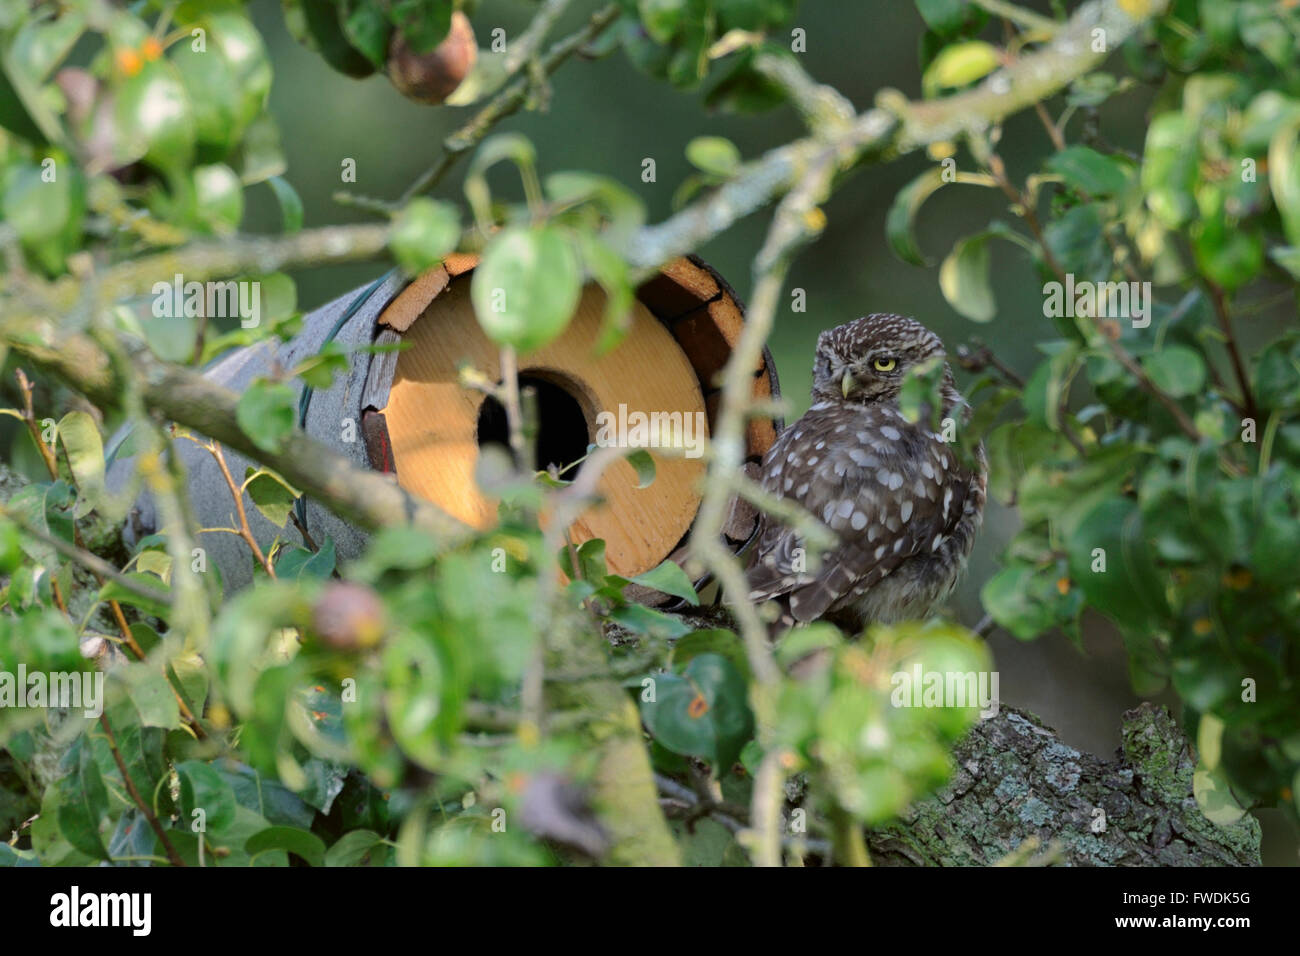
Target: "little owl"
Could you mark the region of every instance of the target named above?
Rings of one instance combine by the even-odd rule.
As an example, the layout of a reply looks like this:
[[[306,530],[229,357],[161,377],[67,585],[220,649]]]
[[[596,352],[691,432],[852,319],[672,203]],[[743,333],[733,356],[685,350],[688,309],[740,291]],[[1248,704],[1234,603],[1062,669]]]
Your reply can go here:
[[[764,514],[747,572],[751,601],[779,601],[785,627],[826,617],[856,632],[869,623],[925,617],[948,596],[965,564],[981,521],[987,482],[982,446],[974,471],[959,461],[956,445],[929,429],[927,414],[911,425],[899,410],[900,389],[909,369],[933,357],[944,361],[944,345],[934,333],[912,319],[892,314],[871,314],[822,333],[818,340],[811,406],[806,414],[781,434],[762,462],[761,481],[765,491],[795,501],[838,536],[838,544],[811,561],[797,532]],[[943,365],[941,419],[959,425],[968,406],[955,387],[951,369]]]

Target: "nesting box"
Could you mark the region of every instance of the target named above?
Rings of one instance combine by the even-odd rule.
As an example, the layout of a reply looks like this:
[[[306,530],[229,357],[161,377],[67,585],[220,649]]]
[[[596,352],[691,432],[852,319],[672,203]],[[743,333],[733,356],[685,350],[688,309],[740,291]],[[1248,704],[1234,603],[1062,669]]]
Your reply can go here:
[[[365,467],[393,475],[398,484],[472,526],[485,529],[494,523],[498,506],[474,482],[481,447],[508,440],[504,412],[494,398],[462,384],[459,371],[465,363],[499,382],[499,349],[482,333],[468,294],[477,258],[453,254],[437,267],[408,283],[396,276],[344,297],[305,317],[300,334],[287,344],[264,343],[235,352],[214,364],[206,374],[238,391],[274,365],[289,369],[333,340],[348,348],[403,343],[403,349],[353,353],[347,375],[337,375],[331,388],[311,393],[303,404],[304,428]],[[718,404],[718,377],[743,327],[743,305],[720,276],[696,257],[676,259],[638,289],[626,338],[603,355],[596,352],[605,301],[598,285],[585,287],[572,322],[561,337],[539,350],[519,356],[519,380],[536,391],[539,426],[536,468],[572,466],[598,439],[602,424],[629,425],[637,412],[674,421],[711,428]],[[571,526],[574,542],[602,537],[610,570],[629,577],[651,569],[681,547],[699,507],[704,459],[648,449],[656,463],[656,480],[641,489],[633,466],[621,461],[604,471],[598,487],[602,499]],[[191,499],[203,527],[229,526],[232,501],[219,471],[203,450],[183,442],[181,449],[191,474]],[[305,515],[309,533],[319,543],[330,537],[342,559],[361,552],[365,534],[310,501]],[[221,567],[227,586],[239,587],[251,578],[251,564],[241,542],[227,534],[205,534],[202,543]],[[752,418],[747,434],[746,465],[752,470],[779,434],[779,419]],[[752,370],[755,396],[779,398],[779,380],[769,352]],[[736,502],[726,532],[740,547],[756,523],[753,511]],[[250,509],[254,534],[268,545],[278,536],[298,543],[294,528],[278,529]],[[150,531],[153,516],[146,501],[136,510],[136,533]],[[232,472],[241,475],[247,462],[227,449]]]

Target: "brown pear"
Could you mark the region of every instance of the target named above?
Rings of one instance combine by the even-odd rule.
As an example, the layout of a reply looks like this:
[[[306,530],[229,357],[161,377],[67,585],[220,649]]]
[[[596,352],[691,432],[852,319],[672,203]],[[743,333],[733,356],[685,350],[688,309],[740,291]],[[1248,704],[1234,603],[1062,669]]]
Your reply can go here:
[[[452,16],[449,32],[439,45],[427,53],[419,54],[412,51],[400,30],[394,32],[390,42],[387,72],[391,82],[406,98],[430,104],[441,104],[458,87],[474,66],[478,53],[475,35],[469,20],[461,11],[455,11]]]

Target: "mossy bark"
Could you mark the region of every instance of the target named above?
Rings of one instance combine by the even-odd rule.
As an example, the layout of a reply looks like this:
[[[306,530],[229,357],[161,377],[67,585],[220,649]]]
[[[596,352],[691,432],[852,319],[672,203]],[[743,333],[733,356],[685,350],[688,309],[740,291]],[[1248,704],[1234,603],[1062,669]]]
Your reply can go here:
[[[980,722],[955,750],[956,774],[935,796],[913,806],[901,822],[867,834],[873,861],[879,865],[990,865],[1018,851],[1027,840],[1036,839],[1043,849],[1056,845],[1048,859],[1067,865],[1200,866],[1260,865],[1260,824],[1249,814],[1231,826],[1217,826],[1203,815],[1191,791],[1196,757],[1176,722],[1164,708],[1147,702],[1124,715],[1122,746],[1113,760],[1105,760],[1069,747],[1032,715],[1004,707],[996,717]]]

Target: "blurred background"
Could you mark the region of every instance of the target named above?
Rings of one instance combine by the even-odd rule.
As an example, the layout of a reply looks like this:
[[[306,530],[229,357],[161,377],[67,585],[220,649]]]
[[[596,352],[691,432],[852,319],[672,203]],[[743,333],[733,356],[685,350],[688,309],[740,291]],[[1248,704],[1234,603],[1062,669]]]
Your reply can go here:
[[[898,261],[885,242],[884,217],[897,191],[931,162],[923,153],[859,171],[840,187],[825,209],[829,223],[819,240],[795,261],[787,287],[804,289],[807,311],[782,313],[770,344],[793,418],[806,411],[813,351],[818,332],[872,311],[892,311],[916,317],[942,336],[950,352],[973,337],[981,337],[1004,362],[1025,376],[1037,362],[1035,342],[1056,337],[1042,310],[1041,283],[1026,254],[1007,243],[991,244],[999,315],[989,325],[977,326],[953,312],[938,290],[938,264],[957,238],[982,229],[992,217],[1011,219],[1000,191],[963,186],[930,199],[921,213],[917,238],[934,265],[923,269]],[[277,0],[255,0],[251,11],[267,42],[276,75],[269,103],[281,129],[289,179],[303,199],[308,227],[373,218],[332,200],[337,190],[393,199],[438,156],[441,139],[467,121],[475,108],[430,107],[404,100],[380,74],[358,82],[334,71],[287,34]],[[553,77],[550,111],[517,114],[496,127],[525,133],[537,147],[541,175],[579,168],[612,177],[641,196],[651,222],[671,215],[673,192],[692,171],[682,151],[696,135],[727,136],[748,158],[804,134],[803,126],[789,107],[754,117],[707,112],[698,91],[680,92],[637,71],[620,52],[601,60],[572,59]],[[1130,690],[1124,649],[1106,620],[1088,619],[1082,649],[1055,632],[1025,643],[997,630],[990,638],[1000,674],[1002,703],[1032,711],[1076,748],[1108,756],[1119,746],[1122,713],[1140,701]],[[919,97],[918,45],[924,25],[911,2],[806,2],[793,23],[806,31],[805,67],[819,80],[832,84],[862,110],[884,86]],[[985,526],[952,609],[961,622],[972,627],[982,618],[978,590],[996,568],[999,554],[1016,529],[1014,514],[990,501]],[[747,299],[751,285],[749,267],[769,220],[761,212],[697,251]],[[1156,91],[1141,86],[1102,107],[1100,131],[1108,142],[1140,154],[1145,134],[1144,115]],[[374,279],[387,265],[372,263],[298,272],[300,309],[307,311]],[[1008,121],[1000,148],[1013,181],[1036,169],[1051,147],[1037,118],[1029,111]],[[498,26],[510,41],[528,25],[536,4],[522,0],[483,0],[471,18],[481,47]],[[1265,864],[1297,865],[1295,834],[1278,811],[1263,811]],[[280,213],[268,186],[250,191],[245,230],[276,231]],[[551,33],[556,38],[578,27],[598,4],[579,2]],[[462,204],[463,161],[433,194]],[[505,195],[519,196],[517,175],[498,167],[492,183]],[[339,172],[345,157],[356,161],[356,183],[342,184]],[[657,182],[641,182],[642,160],[655,159]],[[1248,342],[1250,323],[1267,319],[1255,316],[1240,322]],[[1159,701],[1177,708],[1172,693]]]

